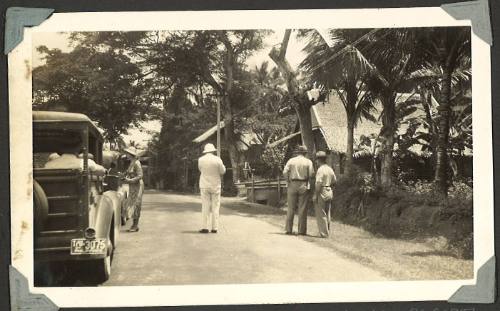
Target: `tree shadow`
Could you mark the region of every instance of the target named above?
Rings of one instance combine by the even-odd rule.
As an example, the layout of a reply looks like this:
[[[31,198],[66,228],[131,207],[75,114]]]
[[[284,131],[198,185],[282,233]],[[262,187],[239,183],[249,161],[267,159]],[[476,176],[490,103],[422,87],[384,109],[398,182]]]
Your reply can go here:
[[[408,252],[403,254],[403,255],[419,257],[441,256],[448,257],[452,257],[456,259],[460,259],[457,255],[452,253],[453,252],[437,250],[432,250],[434,251],[422,251]]]

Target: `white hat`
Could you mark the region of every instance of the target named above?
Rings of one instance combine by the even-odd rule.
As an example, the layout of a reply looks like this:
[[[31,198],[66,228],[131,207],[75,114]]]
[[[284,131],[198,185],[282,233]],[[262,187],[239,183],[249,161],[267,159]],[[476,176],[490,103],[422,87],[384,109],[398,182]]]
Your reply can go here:
[[[125,152],[135,157],[137,157],[138,154],[135,148],[131,147],[127,147],[129,148],[124,149],[124,153]]]
[[[216,152],[217,150],[213,144],[209,143],[207,143],[204,147],[203,154],[208,153]]]

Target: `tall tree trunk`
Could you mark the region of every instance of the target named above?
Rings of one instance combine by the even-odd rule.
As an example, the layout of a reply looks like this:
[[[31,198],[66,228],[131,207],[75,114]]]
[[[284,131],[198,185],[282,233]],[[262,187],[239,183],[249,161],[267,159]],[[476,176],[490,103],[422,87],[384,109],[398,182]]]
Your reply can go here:
[[[381,183],[384,188],[389,188],[392,184],[393,157],[394,143],[394,135],[389,136],[385,137],[384,149],[382,153],[381,168]]]
[[[315,145],[314,134],[312,128],[312,122],[310,110],[310,106],[302,104],[297,107],[296,111],[299,121],[301,131],[301,135],[303,144],[307,147],[308,151],[309,158],[314,160],[315,152]]]
[[[306,95],[301,93],[295,73],[288,62],[285,58],[286,53],[291,32],[291,29],[286,29],[279,52],[277,49],[273,48],[269,54],[269,56],[275,63],[286,82],[288,92],[294,102],[293,105],[299,121],[303,143],[307,148],[310,159],[314,159],[315,155],[315,144],[312,126],[311,114],[310,110],[312,105],[308,100]]]
[[[222,34],[221,38],[226,48],[226,53],[224,63],[224,68],[226,79],[225,87],[223,96],[224,118],[225,128],[224,126],[225,141],[226,141],[231,163],[233,184],[240,181],[239,159],[240,159],[237,147],[237,138],[235,134],[233,115],[232,106],[233,108],[231,97],[233,89],[234,79],[234,73],[235,57],[233,49],[226,35]]]
[[[422,105],[425,112],[425,117],[429,128],[429,132],[431,135],[429,143],[430,145],[430,151],[432,154],[431,162],[432,160],[432,167],[435,168],[436,164],[436,154],[437,138],[438,136],[435,121],[432,116],[431,110],[432,104],[432,100],[431,98],[432,94],[430,90],[423,87],[419,93],[421,100]]]
[[[354,131],[355,126],[356,114],[357,95],[358,91],[357,86],[357,80],[350,80],[345,86],[346,95],[345,104],[345,108],[347,120],[347,138],[346,155],[345,172],[346,176],[350,176],[352,172],[353,158]]]
[[[224,127],[225,142],[226,142],[231,164],[232,173],[232,177],[233,183],[237,183],[240,179],[239,160],[239,152],[236,145],[237,139],[234,130],[234,125],[233,116],[230,100],[226,97],[224,97],[225,106],[224,119],[225,126]]]
[[[385,188],[389,188],[392,184],[393,159],[394,143],[394,137],[396,129],[395,96],[391,93],[384,95],[381,99],[384,109],[384,114],[382,120],[383,126],[381,135],[384,140],[382,145],[382,149],[381,153],[382,157],[381,164],[381,185]]]
[[[439,192],[446,196],[448,191],[449,182],[448,165],[449,167],[448,150],[448,145],[450,125],[450,120],[449,120],[451,112],[450,102],[451,86],[451,80],[453,69],[448,63],[443,70],[443,78],[441,88],[440,100],[438,108],[439,119],[438,124],[438,136],[436,150],[436,159],[435,182]]]
[[[345,168],[344,172],[346,176],[350,176],[352,172],[353,160],[353,156],[354,133],[354,122],[351,117],[348,116],[347,133],[347,138],[346,159]]]

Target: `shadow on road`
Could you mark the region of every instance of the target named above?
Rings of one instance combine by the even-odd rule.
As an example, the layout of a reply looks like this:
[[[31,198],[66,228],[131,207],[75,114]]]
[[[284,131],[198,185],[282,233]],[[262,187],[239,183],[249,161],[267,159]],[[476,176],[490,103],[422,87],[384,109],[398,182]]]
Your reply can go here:
[[[184,230],[186,231],[181,231],[181,233],[186,234],[193,234],[202,235],[202,233],[201,233],[197,230]]]
[[[434,250],[432,251],[420,251],[403,253],[403,255],[418,257],[441,256],[444,257],[449,257],[458,258],[458,256],[457,256],[451,252],[447,251]]]
[[[288,235],[284,232],[269,232],[269,234],[280,235],[286,236]],[[296,236],[298,235],[294,233],[290,235],[288,236]]]

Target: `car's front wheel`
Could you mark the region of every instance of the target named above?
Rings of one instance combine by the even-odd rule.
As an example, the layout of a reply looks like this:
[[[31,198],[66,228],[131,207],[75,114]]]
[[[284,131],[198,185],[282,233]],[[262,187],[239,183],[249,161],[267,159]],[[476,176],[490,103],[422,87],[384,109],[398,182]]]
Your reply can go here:
[[[91,267],[91,271],[93,271],[95,277],[96,283],[100,284],[106,282],[109,278],[111,274],[111,265],[113,257],[114,251],[114,247],[113,240],[108,233],[108,238],[109,244],[108,246],[109,252],[105,258],[101,259],[94,260],[90,262]],[[111,226],[110,231],[115,229]]]
[[[98,281],[104,282],[108,280],[111,274],[111,255],[108,255],[108,256],[101,260],[99,271],[98,275],[100,275],[100,280]]]

